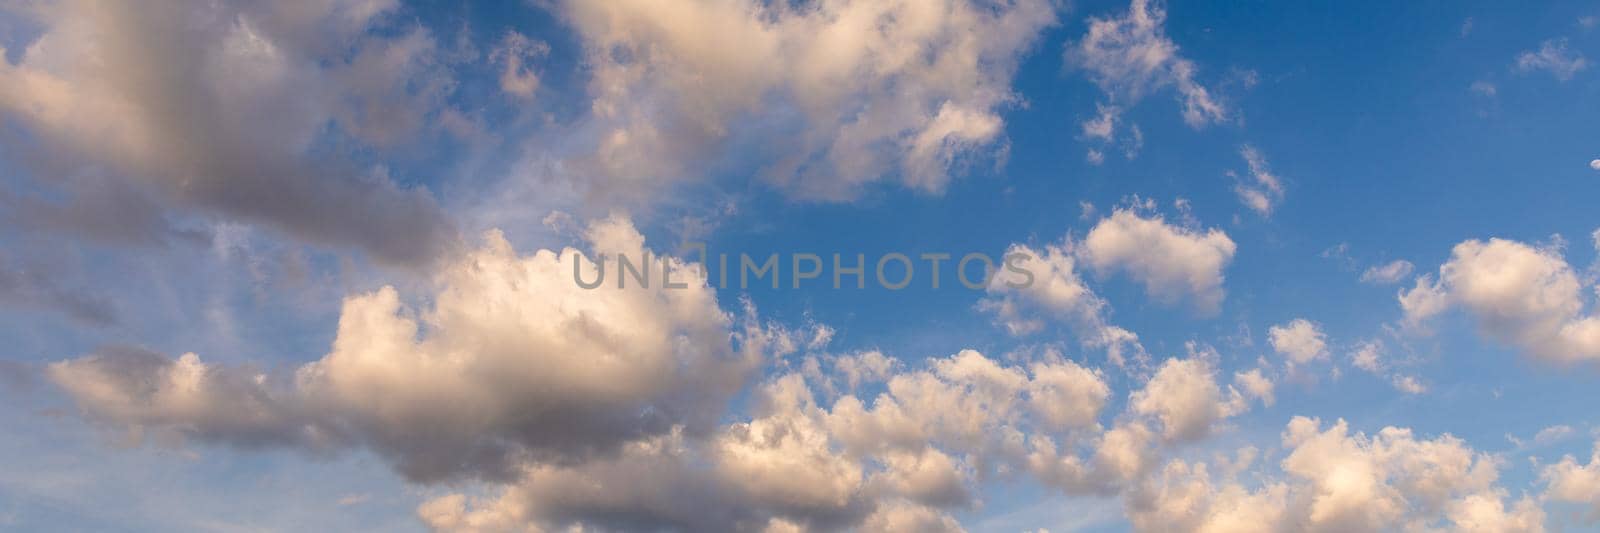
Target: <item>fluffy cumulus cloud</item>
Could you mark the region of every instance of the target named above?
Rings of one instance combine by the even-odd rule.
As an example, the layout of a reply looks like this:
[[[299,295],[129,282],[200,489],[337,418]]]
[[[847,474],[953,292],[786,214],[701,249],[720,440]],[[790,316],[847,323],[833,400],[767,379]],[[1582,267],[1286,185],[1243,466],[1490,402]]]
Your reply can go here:
[[[1231,262],[1236,250],[1235,242],[1219,229],[1202,230],[1169,224],[1159,215],[1146,215],[1133,208],[1121,208],[1095,225],[1084,238],[1076,250],[1081,260],[1097,273],[1105,274],[1123,272],[1143,284],[1148,294],[1162,301],[1175,302],[1187,298],[1200,313],[1209,315],[1217,313],[1224,296],[1224,270]]]
[[[1113,428],[1101,426],[1113,393],[1100,372],[1049,353],[1008,365],[969,350],[900,372],[860,354],[833,371],[842,379],[851,367],[883,368],[854,374],[860,385],[873,385],[877,396],[832,392],[807,372],[777,374],[757,390],[748,416],[718,422],[724,407],[761,355],[729,344],[795,346],[793,339],[760,339],[779,330],[737,331],[706,293],[634,289],[591,292],[597,301],[529,299],[521,288],[572,281],[549,267],[575,250],[518,257],[493,241],[443,281],[432,309],[404,313],[392,289],[350,299],[332,353],[302,367],[287,381],[243,368],[208,365],[191,353],[175,359],[136,349],[111,350],[50,365],[47,375],[74,398],[86,416],[139,437],[194,440],[243,447],[285,446],[319,450],[361,445],[393,460],[396,469],[415,482],[478,479],[504,487],[488,497],[446,493],[418,505],[417,516],[437,530],[481,531],[556,528],[731,530],[961,530],[951,513],[972,506],[984,480],[1021,473],[1073,494],[1117,494],[1140,483],[1156,463],[1161,443],[1194,440],[1247,407],[1240,392],[1219,386],[1211,361],[1172,359],[1135,394]],[[643,243],[625,222],[611,219],[590,230],[595,250],[639,250]],[[466,296],[491,305],[457,307]],[[646,325],[622,333],[617,322]],[[670,266],[690,275],[691,264]]]
[[[1200,358],[1176,359],[1165,361],[1143,389],[1134,392],[1130,398],[1132,412],[1151,416],[1160,421],[1163,437],[1169,440],[1197,440],[1206,436],[1217,422],[1243,411],[1246,407],[1244,399],[1239,391],[1230,387],[1226,395],[1218,384],[1211,364]],[[1255,393],[1260,393],[1260,381],[1255,381]],[[1246,381],[1262,377],[1258,374]]]
[[[1030,47],[1042,28],[1055,23],[1055,5],[1044,0],[906,2],[901,0],[831,1],[801,4],[733,0],[712,2],[673,1],[567,2],[561,9],[581,38],[593,71],[591,88],[597,149],[587,166],[609,178],[603,192],[629,194],[646,193],[650,181],[681,179],[705,169],[693,167],[736,132],[769,162],[762,173],[773,184],[803,198],[849,199],[874,180],[893,180],[918,191],[941,192],[950,178],[950,169],[1000,142],[1003,124],[998,111],[1015,100],[1009,85],[1020,55]],[[757,113],[780,122],[740,120]]]
[[[1449,261],[1440,267],[1437,276],[1423,274],[1412,288],[1401,292],[1399,298],[1406,324],[1418,329],[1431,318],[1451,308],[1463,308],[1475,317],[1480,329],[1490,337],[1512,345],[1539,359],[1559,363],[1571,363],[1600,360],[1600,318],[1585,310],[1585,284],[1562,257],[1558,248],[1537,247],[1513,240],[1491,239],[1487,241],[1469,240],[1455,246]]]
[[[1331,425],[1296,416],[1283,433],[1281,463],[1257,465],[1254,446],[1213,464],[1164,457],[1248,408],[1247,397],[1262,398],[1264,375],[1236,374],[1236,387],[1221,386],[1211,356],[1170,359],[1137,389],[1111,427],[1102,426],[1113,393],[1099,372],[1049,353],[1006,364],[969,349],[911,369],[857,374],[876,394],[832,393],[809,371],[776,374],[752,394],[750,414],[698,427],[693,417],[671,419],[672,405],[640,390],[678,387],[699,377],[657,371],[651,384],[625,381],[610,389],[584,382],[583,372],[562,366],[568,352],[539,351],[536,338],[501,339],[533,343],[527,354],[554,367],[493,359],[491,347],[450,345],[448,331],[418,337],[379,335],[399,355],[433,342],[456,349],[427,370],[442,383],[396,388],[382,383],[407,377],[417,355],[400,355],[398,365],[365,366],[359,380],[312,377],[332,370],[333,355],[302,368],[292,389],[276,388],[270,376],[241,369],[205,365],[190,353],[175,360],[130,348],[55,364],[48,372],[93,418],[119,426],[242,446],[332,446],[359,443],[391,456],[442,459],[414,447],[396,450],[394,438],[451,451],[449,469],[487,457],[475,444],[496,443],[486,455],[505,470],[488,478],[502,488],[485,496],[446,492],[419,504],[415,514],[428,526],[440,532],[583,529],[961,531],[952,513],[978,504],[977,491],[989,481],[1019,474],[1070,495],[1119,496],[1134,530],[1311,532],[1420,530],[1543,532],[1544,511],[1533,496],[1512,494],[1498,484],[1500,461],[1453,437],[1421,438],[1406,429],[1389,427],[1369,436],[1339,421]],[[1567,458],[1543,469],[1544,500],[1594,506],[1596,466]],[[582,425],[565,438],[610,444],[605,453],[574,453],[577,448],[529,432],[554,432],[580,414],[623,423],[626,435]],[[562,393],[600,399],[602,405],[579,405],[524,384],[548,383],[538,372],[573,380]],[[406,320],[382,305],[369,314],[348,313],[343,321],[384,325]],[[330,400],[314,385],[372,393],[372,406]],[[484,403],[515,400],[522,416],[497,420]],[[708,350],[739,362],[751,357],[695,343],[691,336],[667,343]],[[688,304],[684,309],[728,339],[728,317],[707,319]],[[496,306],[510,323],[525,319],[508,293]],[[618,339],[609,349],[629,345],[651,354],[649,339]],[[469,437],[417,440],[443,426]],[[624,403],[634,417],[610,417],[603,411]],[[658,427],[636,414],[659,412],[670,422]],[[692,395],[727,397],[700,381]],[[589,328],[605,329],[609,314],[596,311]],[[460,404],[489,415],[463,420]],[[401,459],[396,466],[421,481],[413,464]],[[473,378],[475,389],[442,388]],[[336,354],[348,340],[342,326]]]
[[[371,1],[156,3],[143,4],[78,0],[68,2],[11,4],[6,10],[41,25],[44,34],[0,66],[0,115],[26,131],[7,140],[38,150],[29,159],[35,179],[49,194],[0,194],[13,222],[125,241],[163,240],[184,234],[162,211],[171,208],[267,225],[304,240],[328,246],[359,248],[385,263],[414,264],[430,261],[455,241],[455,231],[428,191],[395,185],[382,169],[364,168],[336,151],[313,146],[332,126],[355,144],[380,149],[411,140],[438,109],[451,84],[431,33],[391,18],[393,4]]]
[[[1316,360],[1326,358],[1327,354],[1326,336],[1317,324],[1308,320],[1297,318],[1285,324],[1272,326],[1268,331],[1269,341],[1273,349],[1293,364],[1304,365]]]
[[[500,64],[502,69],[499,78],[500,89],[510,95],[525,99],[533,97],[541,82],[539,76],[531,64],[549,53],[549,47],[546,43],[532,39],[518,32],[513,31],[506,34],[499,45],[490,53],[490,59]]]
[[[365,445],[391,459],[406,477],[420,482],[468,476],[495,479],[516,475],[519,462],[532,459],[569,461],[612,452],[624,444],[677,431],[700,434],[711,430],[726,398],[735,392],[758,363],[767,340],[763,330],[739,330],[703,283],[679,289],[637,287],[582,289],[573,280],[577,249],[545,250],[519,257],[500,236],[490,234],[485,245],[443,272],[427,309],[407,307],[393,287],[351,297],[345,300],[331,352],[282,379],[205,363],[191,353],[175,360],[139,351],[105,352],[52,365],[48,375],[75,398],[88,416],[130,430],[246,445],[307,441]],[[627,219],[611,218],[594,223],[588,234],[593,252],[641,257],[647,248]],[[658,266],[681,280],[695,280],[696,268],[671,258]],[[585,279],[593,279],[597,265],[584,261]]]

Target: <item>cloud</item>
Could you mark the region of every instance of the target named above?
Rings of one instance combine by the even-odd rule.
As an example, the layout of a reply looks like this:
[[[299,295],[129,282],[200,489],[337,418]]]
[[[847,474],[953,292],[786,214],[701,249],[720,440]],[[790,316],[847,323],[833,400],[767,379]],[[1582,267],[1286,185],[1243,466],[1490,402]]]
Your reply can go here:
[[[1235,186],[1235,191],[1241,202],[1263,216],[1269,215],[1277,202],[1282,201],[1284,189],[1280,179],[1272,173],[1264,157],[1252,146],[1247,144],[1240,147],[1240,154],[1246,160],[1253,183],[1246,183],[1242,181]]]
[[[4,255],[0,255],[0,305],[43,310],[59,313],[82,324],[97,327],[107,327],[119,322],[116,304],[101,296],[70,285],[61,279],[61,274],[45,265],[22,265],[13,267]]]
[[[1322,431],[1319,420],[1296,416],[1284,433],[1284,444],[1293,449],[1283,462],[1284,472],[1308,484],[1309,501],[1303,511],[1312,531],[1376,531],[1394,528],[1416,518],[1444,518],[1459,525],[1476,524],[1476,530],[1506,530],[1487,525],[1519,526],[1516,530],[1538,529],[1544,514],[1531,500],[1524,499],[1508,512],[1502,507],[1503,491],[1495,486],[1497,461],[1486,454],[1472,450],[1458,439],[1447,435],[1431,440],[1419,440],[1407,429],[1388,427],[1369,437],[1357,431],[1352,435],[1343,419]]]
[[[969,349],[950,357],[930,360],[927,368],[890,376],[883,393],[869,404],[851,394],[839,397],[830,408],[817,403],[811,384],[800,374],[781,374],[760,387],[751,419],[725,425],[710,438],[697,441],[673,433],[626,446],[618,456],[571,465],[529,465],[523,478],[507,487],[497,498],[472,501],[463,495],[446,495],[422,504],[418,511],[424,522],[439,530],[471,530],[523,526],[717,530],[804,530],[857,528],[868,531],[961,530],[946,509],[970,505],[973,475],[992,475],[1001,464],[1022,461],[1023,431],[1091,431],[1109,392],[1096,374],[1066,361],[1036,360],[1027,368],[1002,365]]]
[[[1540,478],[1547,486],[1544,495],[1546,499],[1559,502],[1579,504],[1588,508],[1583,520],[1585,524],[1594,524],[1600,521],[1600,444],[1587,463],[1583,465],[1570,455],[1565,456],[1557,463],[1547,466],[1541,471]]]
[[[1543,531],[1544,512],[1533,498],[1524,497],[1509,503],[1505,490],[1497,485],[1497,461],[1491,456],[1474,450],[1450,435],[1420,440],[1408,429],[1388,427],[1371,436],[1351,431],[1344,420],[1323,429],[1318,419],[1294,417],[1282,436],[1288,454],[1281,462],[1282,476],[1261,472],[1259,483],[1248,484],[1238,479],[1236,468],[1223,468],[1215,474],[1207,464],[1173,460],[1127,497],[1128,513],[1136,531],[1260,532],[1377,532],[1440,526],[1448,530],[1478,532]],[[1248,467],[1249,449],[1240,453]]]
[[[513,96],[525,99],[533,97],[541,83],[538,75],[529,64],[549,53],[549,46],[544,42],[531,39],[517,31],[510,31],[502,39],[498,46],[491,51],[489,60],[502,64],[502,70],[498,80],[502,91]]]
[[[1125,272],[1144,285],[1146,293],[1164,302],[1174,302],[1187,297],[1201,314],[1213,315],[1219,312],[1223,297],[1223,270],[1231,262],[1237,246],[1223,231],[1214,228],[1204,231],[1167,224],[1160,215],[1142,216],[1130,208],[1120,208],[1094,226],[1074,252],[1097,273]]]
[[[1114,104],[1131,105],[1151,93],[1169,86],[1177,88],[1185,122],[1197,128],[1226,119],[1227,110],[1208,90],[1194,79],[1197,68],[1193,62],[1178,55],[1178,47],[1164,32],[1165,11],[1159,4],[1141,0],[1133,0],[1126,14],[1116,17],[1090,19],[1087,33],[1078,41],[1067,46],[1066,57],[1069,63],[1086,71],[1088,77],[1104,91]],[[1114,112],[1118,108],[1101,106],[1102,115],[1108,108]]]
[[[764,330],[736,330],[734,319],[719,308],[712,290],[700,282],[684,288],[580,288],[572,278],[578,250],[543,250],[519,257],[501,237],[490,233],[484,247],[461,258],[441,274],[429,307],[419,310],[404,305],[393,287],[346,298],[330,353],[299,368],[290,380],[204,363],[192,353],[174,360],[146,352],[109,351],[50,365],[49,374],[91,418],[136,432],[151,430],[200,441],[253,446],[280,444],[360,444],[388,458],[407,479],[424,482],[467,477],[502,479],[516,475],[519,463],[528,459],[570,461],[613,452],[623,445],[679,430],[696,436],[713,430],[725,403],[763,359],[768,339]],[[592,224],[587,234],[594,253],[644,256],[644,240],[626,219],[613,217]],[[680,280],[696,280],[697,267],[670,258],[661,267]],[[596,266],[585,261],[585,279],[593,279]]]
[[[1284,356],[1293,364],[1304,364],[1327,357],[1326,336],[1317,324],[1307,320],[1297,318],[1286,324],[1272,326],[1269,330],[1269,341],[1275,351]]]
[[[1566,38],[1544,40],[1537,51],[1525,51],[1516,58],[1516,69],[1521,72],[1546,71],[1560,81],[1570,80],[1574,75],[1588,67],[1588,61],[1582,54],[1569,49]]]
[[[276,445],[303,445],[314,449],[328,446],[333,436],[320,430],[285,398],[267,387],[265,375],[240,368],[214,368],[203,363],[192,352],[175,359],[140,348],[112,346],[87,356],[51,364],[45,371],[50,380],[70,394],[89,418],[124,429],[134,441],[148,437],[168,441],[185,437],[249,448]]]
[[[1351,354],[1352,364],[1356,367],[1374,374],[1378,374],[1382,371],[1384,364],[1382,359],[1383,343],[1376,341],[1366,341],[1358,344],[1355,351]]]
[[[1360,281],[1364,283],[1375,284],[1393,284],[1405,280],[1413,271],[1414,265],[1408,261],[1402,260],[1397,260],[1384,264],[1370,267],[1361,274]]]
[[[1234,385],[1243,392],[1246,396],[1260,400],[1264,405],[1271,406],[1274,402],[1274,383],[1269,377],[1265,376],[1261,369],[1253,369],[1246,372],[1235,372],[1234,377]]]
[[[764,163],[763,178],[798,198],[848,201],[873,182],[892,181],[921,192],[942,193],[954,168],[1000,142],[1004,125],[998,111],[1015,100],[1009,85],[1020,57],[1056,16],[1051,1],[1023,0],[987,5],[955,0],[910,3],[886,0],[791,5],[741,0],[711,3],[679,1],[567,2],[560,9],[581,40],[594,73],[590,85],[594,115],[589,125],[597,149],[581,165],[606,178],[591,194],[645,198],[657,184],[681,181],[702,172],[716,149],[737,136]]]
[[[1129,358],[1142,358],[1145,353],[1136,334],[1108,322],[1109,305],[1089,288],[1077,271],[1078,261],[1073,252],[1074,244],[1069,241],[1058,245],[1048,245],[1041,251],[1022,244],[1014,244],[1007,249],[1004,258],[1016,257],[1015,269],[1003,268],[996,272],[986,290],[988,296],[979,301],[978,308],[995,316],[995,320],[1013,335],[1021,336],[1035,333],[1043,329],[1047,319],[1067,323],[1085,346],[1107,349],[1110,360],[1121,366]]]
[[[1487,241],[1469,240],[1454,246],[1450,260],[1440,267],[1437,280],[1431,275],[1421,275],[1414,287],[1399,293],[1405,323],[1417,329],[1430,318],[1452,307],[1465,308],[1476,318],[1480,329],[1490,337],[1513,345],[1542,360],[1565,363],[1600,360],[1600,318],[1584,312],[1584,285],[1560,254],[1558,249],[1533,247],[1518,241],[1491,239]]]
[[[16,9],[43,27],[43,35],[22,51],[20,63],[0,65],[0,113],[26,130],[27,143],[38,148],[33,180],[80,195],[71,202],[105,202],[66,180],[86,168],[105,169],[108,179],[147,191],[158,205],[261,224],[318,245],[355,247],[386,263],[412,265],[430,262],[455,242],[453,226],[425,189],[399,187],[380,170],[362,169],[335,151],[316,146],[330,122],[359,145],[382,148],[405,141],[422,128],[450,84],[438,70],[435,43],[425,29],[400,27],[386,36],[370,30],[385,26],[389,10],[367,1],[288,5],[223,2],[138,5],[84,0]],[[118,225],[97,219],[115,213],[130,218],[126,227],[166,233],[168,225],[152,206],[119,206],[110,211],[59,208],[50,212],[70,219],[51,227],[104,228]],[[137,234],[116,239],[162,240]],[[37,200],[11,199],[37,206]]]
[[[1174,359],[1166,360],[1144,387],[1130,395],[1130,407],[1133,412],[1154,417],[1161,422],[1163,438],[1174,441],[1193,441],[1206,437],[1217,422],[1244,411],[1245,403],[1238,391],[1230,388],[1226,397],[1216,381],[1216,372],[1209,363],[1199,359]]]
[[[1424,393],[1428,390],[1426,386],[1414,376],[1394,375],[1391,382],[1395,389],[1405,393],[1415,395]]]

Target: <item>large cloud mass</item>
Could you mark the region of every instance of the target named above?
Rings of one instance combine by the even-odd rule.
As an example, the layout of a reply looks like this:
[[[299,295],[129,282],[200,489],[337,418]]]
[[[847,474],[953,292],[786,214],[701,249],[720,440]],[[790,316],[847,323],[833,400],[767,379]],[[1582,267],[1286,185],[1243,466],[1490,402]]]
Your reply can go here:
[[[175,360],[139,351],[107,352],[51,365],[49,375],[76,398],[90,416],[130,428],[240,444],[310,440],[328,444],[357,442],[390,457],[408,478],[425,481],[468,475],[495,478],[511,477],[524,459],[571,461],[614,451],[625,443],[682,430],[697,435],[711,430],[726,400],[758,365],[767,340],[762,329],[735,332],[734,320],[720,309],[710,288],[699,282],[680,289],[605,286],[587,291],[573,281],[577,249],[545,250],[520,258],[500,236],[490,234],[485,245],[443,272],[431,306],[420,311],[404,305],[391,287],[346,299],[331,352],[279,383],[267,376],[203,363],[192,353]],[[644,257],[644,241],[626,219],[610,218],[592,225],[588,236],[595,253]],[[679,280],[696,280],[696,268],[669,258],[665,267]],[[585,279],[594,279],[596,265],[584,260]]]
[[[147,188],[160,202],[266,225],[313,243],[362,249],[384,262],[403,264],[427,263],[454,242],[455,230],[426,190],[397,187],[381,170],[366,169],[313,145],[332,125],[359,144],[381,148],[405,141],[420,130],[448,88],[448,78],[437,72],[438,48],[428,30],[402,26],[389,37],[373,31],[385,27],[392,5],[384,2],[352,1],[262,3],[120,2],[74,0],[60,3],[27,3],[11,8],[45,26],[45,33],[22,52],[19,64],[0,63],[0,115],[25,127],[28,135],[6,141],[44,149],[30,158],[42,180],[73,199],[64,205],[47,195],[0,195],[0,202],[20,224],[70,227],[118,240],[163,239],[146,234],[175,232],[143,193]],[[108,188],[130,191],[108,198],[96,192]]]

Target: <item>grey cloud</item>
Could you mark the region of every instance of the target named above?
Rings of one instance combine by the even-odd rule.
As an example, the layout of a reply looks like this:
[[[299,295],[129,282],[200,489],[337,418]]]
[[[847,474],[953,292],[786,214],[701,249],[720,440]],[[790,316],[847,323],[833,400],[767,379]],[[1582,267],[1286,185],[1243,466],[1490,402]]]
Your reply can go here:
[[[80,323],[100,327],[109,326],[117,323],[117,313],[114,304],[106,299],[66,285],[56,273],[45,267],[35,268],[14,265],[5,255],[0,254],[0,305],[47,310],[60,313]]]
[[[17,9],[38,19],[47,30],[0,79],[0,113],[54,153],[59,164],[37,168],[46,187],[62,180],[62,166],[75,171],[97,167],[157,196],[162,204],[262,224],[319,245],[355,247],[386,263],[414,265],[428,262],[452,245],[456,237],[454,226],[425,189],[399,187],[379,171],[364,170],[340,155],[343,149],[312,147],[329,134],[330,123],[356,143],[382,148],[403,141],[416,132],[448,86],[448,78],[434,70],[432,38],[420,28],[389,38],[366,33],[383,22],[382,13],[355,2],[277,4],[157,2],[141,3],[76,1]],[[108,202],[98,191],[71,191],[75,205],[51,211],[30,203],[35,214],[58,220],[40,222],[102,232],[127,220],[129,228],[160,227],[154,204]],[[137,241],[137,235],[108,235]]]

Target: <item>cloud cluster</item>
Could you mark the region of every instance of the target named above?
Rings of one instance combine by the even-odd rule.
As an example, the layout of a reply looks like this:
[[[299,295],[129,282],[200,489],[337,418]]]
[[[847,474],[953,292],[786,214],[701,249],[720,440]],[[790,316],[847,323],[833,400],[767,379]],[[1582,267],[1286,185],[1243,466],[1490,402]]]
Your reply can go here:
[[[88,417],[134,431],[247,446],[300,443],[321,447],[364,445],[390,459],[405,477],[421,482],[460,478],[508,479],[516,476],[525,460],[576,461],[613,452],[628,443],[677,432],[699,435],[712,430],[729,397],[743,385],[768,348],[783,349],[758,326],[741,327],[718,306],[713,291],[701,282],[682,289],[628,287],[582,290],[572,279],[579,252],[571,248],[519,257],[501,237],[490,234],[484,247],[467,255],[441,273],[430,307],[418,310],[405,305],[391,286],[345,299],[331,351],[282,378],[204,363],[192,353],[174,360],[140,351],[116,350],[51,364],[48,376],[74,397]],[[594,254],[641,256],[648,250],[628,220],[614,217],[592,224],[587,235]],[[668,257],[661,265],[679,280],[696,280],[697,268]],[[598,265],[585,261],[585,279],[593,279]]]
[[[332,351],[287,379],[245,368],[208,365],[191,353],[175,359],[136,349],[114,349],[48,366],[47,376],[72,396],[87,417],[139,437],[225,444],[241,448],[288,447],[325,451],[360,445],[388,458],[407,479],[423,483],[474,478],[505,486],[495,497],[446,494],[419,505],[417,515],[433,529],[475,531],[574,526],[632,529],[747,530],[918,529],[961,530],[950,512],[976,505],[976,489],[988,480],[1023,474],[1073,494],[1118,494],[1149,472],[1164,444],[1196,440],[1249,406],[1239,391],[1221,386],[1211,361],[1171,359],[1129,399],[1130,407],[1109,430],[1101,425],[1114,394],[1100,372],[1048,353],[1007,365],[969,349],[909,371],[870,353],[828,357],[827,371],[816,361],[769,379],[754,395],[749,416],[722,420],[733,395],[771,352],[783,353],[797,345],[785,330],[735,327],[706,290],[597,289],[578,299],[564,268],[574,249],[519,257],[494,239],[445,275],[429,310],[408,311],[391,288],[348,299]],[[595,224],[588,233],[595,251],[642,251],[642,240],[624,220]],[[835,378],[877,392],[875,396],[841,391],[829,383]],[[669,267],[691,275],[693,266],[672,262]]]
[[[455,229],[426,190],[398,186],[380,170],[362,168],[335,150],[314,148],[330,127],[356,144],[379,148],[399,144],[419,132],[450,86],[439,70],[438,48],[428,30],[390,23],[391,3],[342,1],[261,4],[249,2],[158,2],[146,4],[77,0],[57,3],[25,3],[7,8],[40,24],[44,34],[22,51],[18,64],[0,63],[0,115],[24,127],[26,134],[6,142],[39,149],[30,159],[37,182],[69,198],[64,205],[53,195],[4,194],[0,200],[22,224],[81,230],[110,240],[159,241],[181,232],[161,211],[172,207],[265,225],[315,244],[362,249],[381,262],[411,265],[429,262],[455,242]],[[130,190],[107,198],[96,190]]]
[[[1487,241],[1469,240],[1456,245],[1449,260],[1439,268],[1437,277],[1425,274],[1419,277],[1414,287],[1398,293],[1406,324],[1418,330],[1431,318],[1451,308],[1464,308],[1475,317],[1481,330],[1491,337],[1513,345],[1539,359],[1560,363],[1572,363],[1600,360],[1600,317],[1585,312],[1585,284],[1560,254],[1559,249],[1534,247],[1521,242],[1496,238]]]
[[[1016,243],[1007,248],[1008,267],[996,270],[977,308],[994,316],[996,322],[1016,337],[1040,332],[1048,322],[1066,323],[1083,346],[1107,350],[1109,359],[1120,367],[1130,360],[1145,362],[1148,356],[1135,333],[1109,322],[1110,305],[1090,288],[1079,272],[1085,266],[1102,275],[1123,271],[1144,284],[1147,293],[1161,301],[1171,303],[1188,296],[1202,313],[1215,313],[1223,296],[1223,270],[1231,260],[1236,245],[1221,231],[1214,228],[1203,234],[1191,229],[1167,224],[1160,215],[1143,215],[1139,212],[1151,206],[1150,202],[1117,209],[1110,216],[1100,220],[1082,240],[1069,236],[1061,242],[1040,248]]]
[[[1132,412],[1151,416],[1160,421],[1163,437],[1169,440],[1193,441],[1204,438],[1217,422],[1243,411],[1246,407],[1245,399],[1238,390],[1230,389],[1226,396],[1215,380],[1215,371],[1209,363],[1201,358],[1170,359],[1161,366],[1143,389],[1134,393],[1130,399]],[[1264,387],[1270,387],[1270,382],[1263,386],[1264,377],[1257,373],[1243,381],[1253,384],[1252,393],[1265,397],[1261,392]]]
[[[596,150],[585,166],[607,179],[593,193],[636,197],[650,192],[653,182],[683,180],[736,133],[765,164],[763,175],[771,183],[803,199],[843,200],[857,196],[868,183],[890,179],[917,191],[942,192],[952,167],[1000,141],[1003,123],[998,110],[1014,100],[1009,84],[1020,55],[1029,48],[1042,28],[1055,23],[1055,6],[1046,0],[965,1],[835,0],[802,4],[733,0],[713,2],[667,1],[565,2],[561,10],[581,39],[594,74],[590,82]]]
[[[1498,484],[1498,461],[1491,456],[1474,450],[1448,434],[1434,439],[1420,439],[1407,429],[1388,427],[1371,436],[1351,430],[1343,419],[1326,428],[1315,418],[1295,417],[1283,432],[1282,443],[1289,453],[1281,462],[1282,477],[1269,477],[1252,488],[1239,478],[1238,466],[1214,474],[1207,464],[1173,460],[1133,495],[1130,517],[1138,531],[1259,532],[1355,532],[1445,530],[1472,532],[1542,532],[1545,515],[1534,498],[1526,496],[1513,500]],[[1240,456],[1246,467],[1256,451],[1247,448]]]
[[[867,531],[961,530],[947,510],[972,505],[974,482],[1022,465],[1030,433],[1093,432],[1110,391],[1098,374],[1068,361],[1040,360],[1023,367],[1002,365],[970,349],[947,358],[930,360],[928,368],[885,376],[882,393],[872,400],[846,393],[824,407],[813,392],[815,385],[800,374],[784,374],[769,380],[758,392],[758,406],[750,420],[726,425],[711,438],[698,442],[671,435],[627,448],[619,457],[564,467],[537,466],[495,499],[471,501],[460,495],[448,495],[424,504],[418,511],[426,522],[440,530],[508,529],[530,523],[553,527],[573,525],[643,528],[671,527],[701,530],[821,530],[854,527]]]

